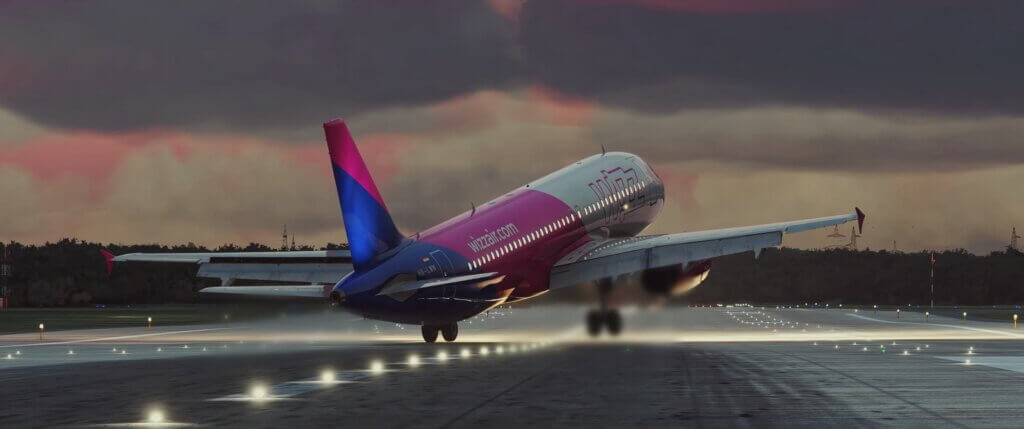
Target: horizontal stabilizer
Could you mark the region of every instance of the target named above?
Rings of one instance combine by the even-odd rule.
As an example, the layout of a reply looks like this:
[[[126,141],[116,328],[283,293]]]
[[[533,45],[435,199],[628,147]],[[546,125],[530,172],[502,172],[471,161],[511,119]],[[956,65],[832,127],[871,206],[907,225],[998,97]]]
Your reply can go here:
[[[416,281],[406,283],[402,283],[387,287],[381,290],[377,295],[397,295],[408,292],[414,292],[419,290],[444,286],[464,285],[470,283],[481,283],[481,287],[500,281],[504,276],[494,272],[483,273],[460,276]]]
[[[255,297],[276,298],[313,298],[324,299],[333,287],[330,285],[281,285],[277,286],[244,286],[210,287],[200,290],[201,293],[209,294],[230,295],[235,295]]]

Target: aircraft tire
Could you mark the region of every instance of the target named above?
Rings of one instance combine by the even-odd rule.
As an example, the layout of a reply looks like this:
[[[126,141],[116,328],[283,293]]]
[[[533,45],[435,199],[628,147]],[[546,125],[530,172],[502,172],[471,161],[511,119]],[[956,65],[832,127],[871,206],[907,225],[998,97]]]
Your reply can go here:
[[[446,342],[450,342],[455,341],[458,335],[458,324],[455,322],[453,322],[440,328],[443,337]]]
[[[603,323],[603,319],[601,311],[596,310],[592,310],[587,313],[586,318],[587,329],[589,334],[593,337],[596,337],[600,334]]]
[[[426,325],[421,326],[421,331],[424,341],[428,343],[434,343],[437,339],[440,328],[436,326]]]
[[[605,314],[604,321],[607,327],[609,333],[613,336],[619,335],[622,329],[622,319],[620,314],[618,310],[614,309],[608,310]]]

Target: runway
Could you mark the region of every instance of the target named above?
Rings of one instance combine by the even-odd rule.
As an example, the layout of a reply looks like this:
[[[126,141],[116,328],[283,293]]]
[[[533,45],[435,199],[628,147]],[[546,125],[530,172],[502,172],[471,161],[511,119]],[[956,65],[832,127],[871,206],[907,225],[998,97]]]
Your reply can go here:
[[[1008,323],[966,321],[904,312],[898,320],[893,312],[736,307],[706,308],[629,309],[624,312],[626,328],[621,338],[589,340],[581,324],[586,308],[546,306],[495,311],[462,324],[458,343],[422,345],[418,330],[336,313],[286,317],[257,322],[179,327],[129,328],[52,332],[39,342],[37,333],[0,336],[0,427],[258,427],[354,425],[376,427],[576,426],[597,427],[645,426],[748,427],[1007,427],[1023,417],[1019,387],[1024,378],[1024,329],[1016,330]]]

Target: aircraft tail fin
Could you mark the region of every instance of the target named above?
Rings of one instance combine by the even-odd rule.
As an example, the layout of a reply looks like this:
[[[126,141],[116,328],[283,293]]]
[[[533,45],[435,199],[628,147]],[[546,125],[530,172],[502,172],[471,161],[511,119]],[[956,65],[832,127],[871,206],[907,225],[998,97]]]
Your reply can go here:
[[[399,245],[402,239],[364,162],[343,119],[335,119],[323,124],[344,223],[350,246],[354,269],[360,271],[369,268],[377,256]]]
[[[104,257],[106,265],[106,271],[108,275],[111,274],[113,266],[113,261],[116,256],[110,252],[105,249],[99,249],[100,254]]]

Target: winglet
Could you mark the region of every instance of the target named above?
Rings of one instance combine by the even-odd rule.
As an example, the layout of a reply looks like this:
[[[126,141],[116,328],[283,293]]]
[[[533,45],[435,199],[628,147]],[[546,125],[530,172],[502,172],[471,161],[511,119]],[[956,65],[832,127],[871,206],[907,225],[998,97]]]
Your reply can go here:
[[[863,224],[866,217],[865,213],[860,209],[857,207],[855,207],[855,212],[856,210],[859,232],[863,234]]]
[[[111,274],[113,265],[113,260],[116,256],[110,252],[102,248],[98,250],[104,258],[106,262],[106,270],[108,275]]]

